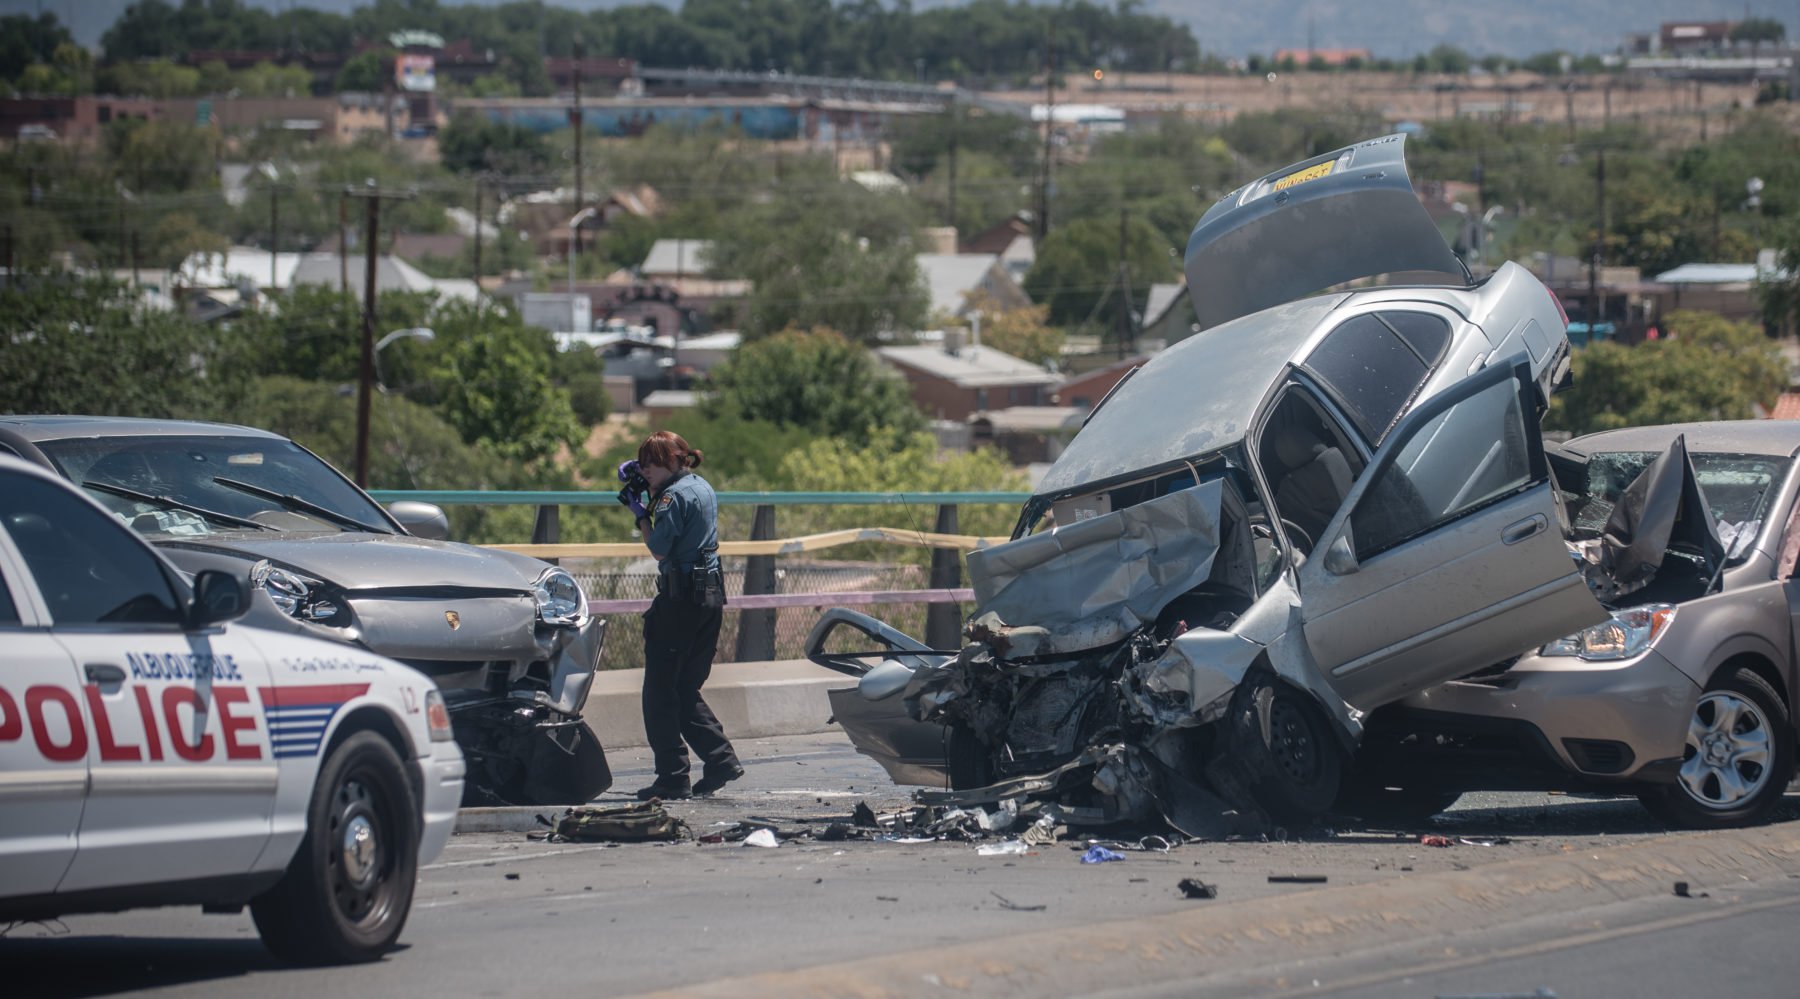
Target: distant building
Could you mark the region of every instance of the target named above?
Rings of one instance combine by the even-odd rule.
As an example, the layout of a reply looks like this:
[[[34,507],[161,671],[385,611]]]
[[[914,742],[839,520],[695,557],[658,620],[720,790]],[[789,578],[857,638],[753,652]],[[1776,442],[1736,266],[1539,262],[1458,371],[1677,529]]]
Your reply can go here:
[[[1056,386],[1050,397],[1051,401],[1060,406],[1072,407],[1086,412],[1092,411],[1130,370],[1148,360],[1148,355],[1140,355],[1080,374],[1070,376]]]
[[[927,288],[930,314],[961,318],[967,316],[976,298],[985,297],[1002,309],[1021,308],[1032,303],[996,254],[917,254],[916,261]]]
[[[1058,376],[1037,365],[987,347],[963,346],[959,337],[950,337],[944,346],[880,347],[875,352],[907,379],[913,401],[932,418],[964,422],[978,411],[1045,404],[1050,389],[1059,382]]]
[[[961,242],[959,252],[971,254],[995,254],[1014,280],[1022,285],[1035,260],[1035,245],[1032,233],[1032,226],[1027,213],[1020,213]]]
[[[1278,64],[1290,59],[1299,67],[1304,68],[1316,61],[1328,67],[1342,67],[1350,65],[1365,65],[1373,62],[1373,56],[1369,49],[1362,48],[1292,49],[1286,48],[1276,50],[1272,61]]]
[[[1688,55],[1703,54],[1728,50],[1731,46],[1730,36],[1735,24],[1729,21],[1698,22],[1694,21],[1661,23],[1658,34],[1658,45],[1661,53],[1675,55]]]

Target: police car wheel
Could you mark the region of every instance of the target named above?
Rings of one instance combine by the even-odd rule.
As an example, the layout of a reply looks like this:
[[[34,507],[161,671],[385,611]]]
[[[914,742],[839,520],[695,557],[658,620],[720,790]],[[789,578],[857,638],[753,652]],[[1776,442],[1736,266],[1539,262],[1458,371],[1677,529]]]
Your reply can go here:
[[[409,914],[416,877],[419,833],[416,804],[401,762],[391,745],[376,733],[355,732],[334,748],[320,771],[309,805],[307,831],[281,882],[251,904],[252,914],[266,946],[280,959],[301,964],[337,964],[374,960],[394,945]]]

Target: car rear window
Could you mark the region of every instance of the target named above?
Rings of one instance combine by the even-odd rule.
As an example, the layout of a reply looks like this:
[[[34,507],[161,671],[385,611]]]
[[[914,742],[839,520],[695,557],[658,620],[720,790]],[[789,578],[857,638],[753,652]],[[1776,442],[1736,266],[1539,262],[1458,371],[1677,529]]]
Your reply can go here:
[[[1304,367],[1330,389],[1368,443],[1379,444],[1443,355],[1449,339],[1448,323],[1436,316],[1414,312],[1391,312],[1353,317],[1337,327],[1306,360]]]

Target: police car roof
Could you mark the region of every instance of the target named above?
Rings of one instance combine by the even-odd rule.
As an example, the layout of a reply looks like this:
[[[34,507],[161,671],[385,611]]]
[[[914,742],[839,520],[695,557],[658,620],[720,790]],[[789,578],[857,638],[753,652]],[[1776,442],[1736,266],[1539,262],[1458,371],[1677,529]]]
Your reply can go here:
[[[196,421],[67,415],[0,416],[0,427],[15,433],[22,439],[33,442],[92,437],[161,436],[187,436],[240,437],[266,439],[286,439],[277,434],[244,426]]]

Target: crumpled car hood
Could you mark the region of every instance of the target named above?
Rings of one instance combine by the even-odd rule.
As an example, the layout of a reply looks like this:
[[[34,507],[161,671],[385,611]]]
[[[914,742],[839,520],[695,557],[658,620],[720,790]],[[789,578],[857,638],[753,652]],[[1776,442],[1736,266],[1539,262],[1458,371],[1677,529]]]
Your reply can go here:
[[[436,541],[407,536],[357,532],[311,534],[256,533],[162,542],[160,548],[222,554],[252,560],[266,559],[350,590],[443,588],[527,592],[546,564],[523,555],[457,543]]]
[[[1218,547],[1223,483],[1215,479],[1129,508],[970,553],[966,562],[977,603],[972,627],[987,629],[988,643],[1001,655],[1020,657],[1077,652],[1119,641],[1155,617],[1169,600],[1208,579]]]

